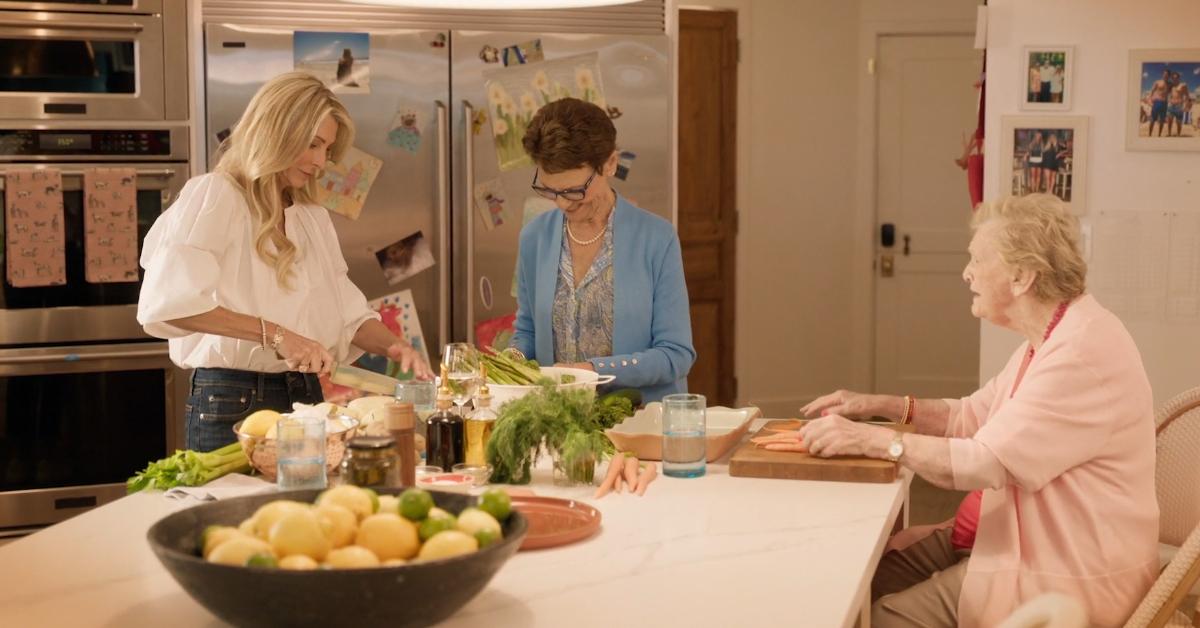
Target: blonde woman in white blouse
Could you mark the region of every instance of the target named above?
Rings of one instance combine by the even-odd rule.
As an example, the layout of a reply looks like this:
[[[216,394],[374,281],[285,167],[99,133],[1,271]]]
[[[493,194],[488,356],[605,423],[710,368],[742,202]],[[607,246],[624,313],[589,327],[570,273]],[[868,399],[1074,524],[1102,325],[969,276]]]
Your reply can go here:
[[[294,71],[272,79],[258,91],[222,148],[215,172],[190,179],[176,202],[158,218],[146,238],[140,264],[146,269],[138,307],[138,320],[149,334],[169,340],[171,359],[181,367],[195,369],[185,415],[187,448],[206,451],[234,441],[234,422],[259,409],[291,410],[293,402],[315,403],[323,399],[317,375],[328,372],[334,363],[352,361],[366,351],[387,356],[420,378],[432,377],[428,365],[410,345],[390,332],[347,276],[347,268],[328,211],[315,202],[315,183],[327,160],[335,160],[353,143],[354,127],[345,108],[316,77]]]

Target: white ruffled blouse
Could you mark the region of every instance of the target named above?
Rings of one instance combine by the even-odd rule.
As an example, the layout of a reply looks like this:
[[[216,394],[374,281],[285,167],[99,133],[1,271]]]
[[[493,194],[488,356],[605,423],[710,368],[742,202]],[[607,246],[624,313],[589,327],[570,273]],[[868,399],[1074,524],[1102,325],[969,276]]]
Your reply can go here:
[[[288,370],[285,362],[272,351],[262,349],[261,342],[182,330],[166,321],[200,314],[221,306],[232,311],[265,319],[323,344],[338,362],[351,362],[364,352],[350,344],[354,334],[365,321],[380,316],[369,308],[362,292],[349,280],[345,261],[327,210],[319,205],[294,205],[285,209],[286,236],[299,249],[288,289],[277,283],[275,270],[260,258],[254,246],[255,230],[249,209],[239,186],[225,174],[210,173],[188,180],[177,201],[161,214],[145,238],[140,263],[146,270],[139,299],[137,319],[148,334],[169,340],[170,358],[183,368],[215,367],[274,373]]]

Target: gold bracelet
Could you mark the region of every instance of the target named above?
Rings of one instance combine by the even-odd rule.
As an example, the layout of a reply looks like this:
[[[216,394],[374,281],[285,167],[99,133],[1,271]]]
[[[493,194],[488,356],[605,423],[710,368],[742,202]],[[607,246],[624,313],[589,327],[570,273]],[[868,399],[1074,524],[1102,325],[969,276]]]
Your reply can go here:
[[[265,350],[267,347],[267,336],[265,322],[263,318],[259,316],[261,335],[261,347]]]
[[[905,395],[905,408],[904,415],[902,418],[902,424],[907,424],[911,422],[915,413],[916,399],[911,395]]]
[[[278,352],[279,345],[281,344],[284,338],[284,331],[281,325],[277,324],[276,323],[276,327],[270,348]]]

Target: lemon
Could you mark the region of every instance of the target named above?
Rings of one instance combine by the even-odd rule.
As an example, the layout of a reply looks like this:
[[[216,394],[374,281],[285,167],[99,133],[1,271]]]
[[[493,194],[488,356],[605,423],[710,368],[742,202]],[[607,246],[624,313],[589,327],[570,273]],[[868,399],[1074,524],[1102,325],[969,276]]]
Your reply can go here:
[[[404,517],[412,521],[420,521],[428,517],[433,506],[433,500],[431,494],[427,491],[421,489],[411,488],[403,492],[400,497],[399,506],[399,513]]]
[[[363,568],[378,567],[380,562],[377,556],[369,550],[360,546],[352,545],[330,551],[326,558],[326,566],[336,569],[347,568]]]
[[[379,512],[380,504],[378,493],[372,489],[368,488],[361,489],[366,492],[371,501],[371,514]]]
[[[399,514],[399,497],[392,495],[378,495],[379,505],[375,513],[382,513]]]
[[[397,558],[407,559],[416,555],[420,547],[417,528],[413,523],[393,513],[391,514],[375,514],[363,520],[357,532],[355,544],[371,551],[381,560]]]
[[[478,549],[479,543],[475,538],[457,530],[447,530],[437,534],[422,546],[418,556],[419,560],[437,560],[474,552]]]
[[[470,535],[474,535],[478,532],[483,531],[494,533],[498,538],[501,534],[501,526],[497,520],[490,514],[478,508],[466,508],[458,515],[455,528]]]
[[[317,505],[337,504],[344,507],[354,513],[359,521],[374,513],[377,507],[376,501],[372,499],[371,494],[359,487],[351,485],[341,485],[329,489],[320,494],[317,500]]]
[[[496,488],[492,488],[486,490],[480,497],[478,508],[491,515],[498,521],[503,521],[507,519],[511,512],[511,499],[507,492]]]
[[[318,562],[310,557],[300,554],[295,554],[283,558],[278,561],[278,567],[282,569],[293,570],[316,570],[319,566]]]
[[[248,416],[241,425],[241,433],[259,437],[265,437],[270,429],[275,426],[282,417],[280,413],[269,409],[264,409],[255,412]]]

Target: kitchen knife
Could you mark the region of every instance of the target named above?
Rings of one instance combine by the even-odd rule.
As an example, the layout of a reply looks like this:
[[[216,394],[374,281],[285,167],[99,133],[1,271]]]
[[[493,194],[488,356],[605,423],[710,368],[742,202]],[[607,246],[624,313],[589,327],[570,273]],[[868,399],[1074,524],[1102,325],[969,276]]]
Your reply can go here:
[[[345,386],[372,393],[384,395],[395,395],[396,385],[400,384],[399,380],[379,373],[347,365],[337,364],[331,370],[330,379],[332,383]]]

